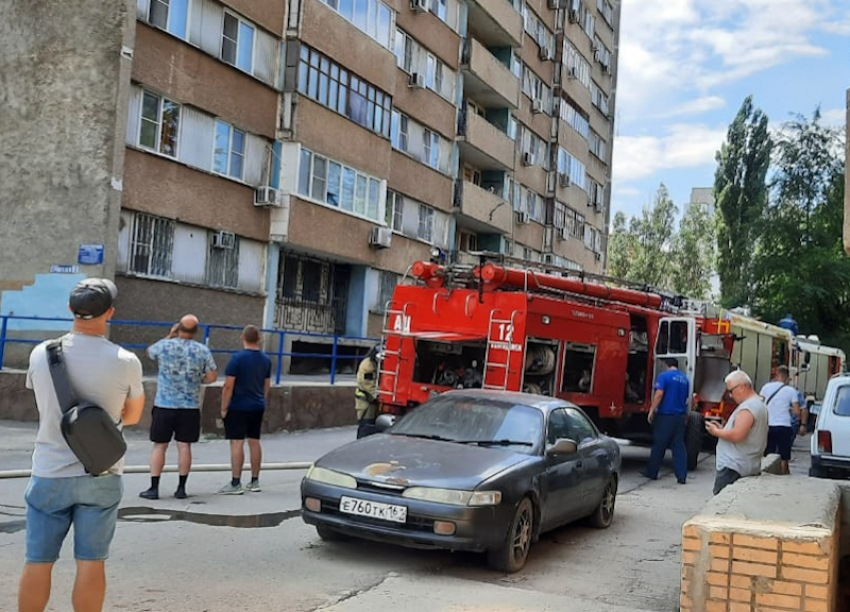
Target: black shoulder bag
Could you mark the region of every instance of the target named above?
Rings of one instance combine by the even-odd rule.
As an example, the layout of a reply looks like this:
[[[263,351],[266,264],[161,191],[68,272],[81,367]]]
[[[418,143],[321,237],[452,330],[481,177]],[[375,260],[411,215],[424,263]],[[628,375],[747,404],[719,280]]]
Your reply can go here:
[[[56,394],[63,413],[61,424],[62,433],[68,445],[83,465],[87,473],[97,476],[105,472],[122,458],[126,452],[126,443],[120,430],[109,414],[99,406],[89,402],[81,401],[75,396],[68,377],[62,348],[61,340],[54,340],[47,345],[47,355],[50,372]]]

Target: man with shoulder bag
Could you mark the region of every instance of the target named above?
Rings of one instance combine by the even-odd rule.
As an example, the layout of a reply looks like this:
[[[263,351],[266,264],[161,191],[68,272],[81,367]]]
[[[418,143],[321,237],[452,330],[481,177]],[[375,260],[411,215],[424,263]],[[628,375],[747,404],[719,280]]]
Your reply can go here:
[[[114,313],[113,302],[117,296],[117,288],[110,280],[93,278],[80,282],[70,293],[69,308],[74,316],[72,331],[63,337],[40,344],[32,351],[26,383],[34,392],[39,415],[39,426],[34,449],[32,476],[26,490],[26,562],[21,579],[18,601],[19,612],[44,612],[50,596],[52,569],[71,526],[74,532],[74,552],[77,570],[72,596],[74,612],[97,612],[102,611],[106,585],[104,567],[114,533],[119,505],[123,492],[122,480],[124,444],[120,427],[139,423],[144,407],[141,363],[135,355],[106,339],[107,325]]]

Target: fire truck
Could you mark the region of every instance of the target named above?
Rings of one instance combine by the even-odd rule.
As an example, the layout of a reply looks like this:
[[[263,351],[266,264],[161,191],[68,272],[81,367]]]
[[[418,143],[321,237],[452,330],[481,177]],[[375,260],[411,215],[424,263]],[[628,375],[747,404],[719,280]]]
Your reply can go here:
[[[478,265],[447,265],[419,260],[410,268],[415,284],[398,284],[385,311],[382,360],[379,371],[379,399],[383,412],[402,414],[439,393],[458,387],[531,392],[565,399],[583,408],[606,434],[641,445],[651,443],[651,430],[646,417],[651,403],[653,382],[665,366],[662,359],[674,356],[703,405],[722,402],[725,375],[730,371],[729,355],[735,346],[730,322],[707,318],[682,297],[635,285],[614,286],[613,279],[581,273],[543,271],[509,265],[504,258],[493,261],[482,256]],[[704,434],[704,418],[697,408],[688,420],[686,439],[689,469],[695,469]]]

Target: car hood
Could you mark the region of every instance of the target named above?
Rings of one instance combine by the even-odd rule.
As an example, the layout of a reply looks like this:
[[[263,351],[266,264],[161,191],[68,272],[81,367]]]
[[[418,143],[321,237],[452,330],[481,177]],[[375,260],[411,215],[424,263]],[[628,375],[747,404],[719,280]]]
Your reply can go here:
[[[328,453],[316,462],[317,466],[345,473],[361,480],[390,483],[405,486],[421,486],[468,490],[474,490],[480,483],[509,468],[534,458],[507,448],[495,448],[407,437],[402,435],[374,434]]]

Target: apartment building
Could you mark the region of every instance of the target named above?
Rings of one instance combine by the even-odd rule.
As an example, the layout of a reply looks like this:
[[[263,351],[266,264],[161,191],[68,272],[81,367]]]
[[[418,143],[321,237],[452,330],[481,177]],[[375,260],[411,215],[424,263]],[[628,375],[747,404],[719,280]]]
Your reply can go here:
[[[436,247],[451,261],[470,262],[478,251],[498,252],[546,266],[601,272],[604,268],[609,205],[619,3],[608,0],[137,0],[127,3],[127,20],[116,10],[110,17],[111,79],[122,79],[117,89],[93,89],[113,105],[117,99],[115,162],[92,176],[93,185],[108,180],[118,198],[97,199],[106,219],[99,234],[84,237],[104,247],[100,264],[73,266],[65,285],[89,274],[115,275],[122,300],[122,319],[167,320],[190,310],[209,322],[240,325],[249,321],[303,333],[372,336],[380,333],[383,313],[394,288],[414,261],[428,258]],[[73,245],[62,245],[60,256],[46,249],[21,276],[35,275],[49,263],[70,260]],[[20,294],[7,301],[0,292],[0,313],[27,302]],[[32,299],[28,310],[42,312]]]

